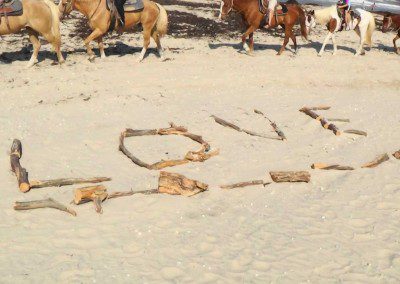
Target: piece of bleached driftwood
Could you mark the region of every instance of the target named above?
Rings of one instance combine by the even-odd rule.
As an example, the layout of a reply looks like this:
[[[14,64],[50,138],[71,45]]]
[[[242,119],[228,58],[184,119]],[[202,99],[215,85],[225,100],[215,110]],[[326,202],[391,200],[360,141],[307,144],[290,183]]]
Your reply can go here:
[[[309,182],[311,177],[309,172],[305,171],[273,171],[275,172],[270,172],[270,175],[273,181],[278,183],[285,182],[304,182],[308,183]]]
[[[107,199],[108,195],[106,187],[102,185],[98,185],[94,186],[90,186],[76,189],[75,191],[74,198],[74,203],[77,205],[89,202],[93,202],[95,206],[95,209],[97,213],[101,213],[103,212],[102,207],[102,202]]]
[[[322,163],[315,163],[311,165],[312,170],[313,169],[330,170],[340,170],[344,171],[349,170],[354,170],[354,168],[349,166],[334,165],[330,165]]]
[[[77,215],[75,211],[67,207],[51,198],[48,198],[48,199],[32,201],[22,202],[15,202],[14,209],[17,210],[26,210],[42,208],[52,208],[67,212],[68,213],[74,216],[76,216]]]
[[[158,193],[164,193],[172,195],[177,195],[192,196],[202,192],[208,190],[208,185],[204,183],[195,180],[189,179],[182,175],[174,173],[165,172],[161,170],[158,183]]]
[[[14,173],[16,176],[19,188],[21,192],[26,192],[30,190],[30,183],[28,177],[28,173],[25,168],[22,167],[20,163],[20,159],[22,158],[22,144],[20,140],[16,139],[14,139],[11,147],[10,156],[10,160],[11,168]]]
[[[331,109],[331,106],[321,105],[322,106],[307,107],[305,108],[312,110],[327,110]]]
[[[189,133],[187,129],[181,126],[177,126],[171,122],[169,128],[154,129],[146,130],[139,130],[127,129],[121,133],[119,141],[119,150],[129,158],[132,162],[141,167],[144,167],[150,170],[159,170],[164,168],[169,167],[185,164],[191,162],[203,162],[210,158],[219,154],[219,150],[210,151],[210,146],[207,142],[203,140],[202,136],[191,133]],[[180,135],[188,138],[202,145],[199,151],[190,151],[186,153],[183,159],[173,160],[162,160],[153,164],[149,164],[141,160],[135,156],[125,147],[124,143],[124,139],[128,137],[147,136],[152,135]]]
[[[320,122],[323,127],[323,128],[331,130],[334,134],[338,136],[342,134],[341,133],[337,127],[318,114],[316,113],[311,109],[305,107],[301,109],[298,111],[302,112],[316,120]]]
[[[386,153],[375,158],[374,160],[363,165],[362,164],[362,168],[372,168],[376,167],[382,163],[389,160],[389,155]]]
[[[76,184],[93,183],[99,183],[112,180],[110,179],[112,178],[104,177],[95,177],[91,178],[66,178],[47,180],[42,180],[32,181],[30,182],[31,188],[35,188],[54,187],[59,187],[72,185]]]
[[[261,115],[269,121],[271,126],[274,130],[277,135],[284,141],[288,139],[286,137],[285,135],[281,129],[277,126],[277,124],[270,119],[262,112],[260,110],[254,109],[254,112]]]
[[[262,180],[251,180],[253,181],[249,181],[237,183],[232,184],[222,185],[219,187],[222,189],[230,189],[241,188],[251,186],[259,185],[263,185],[264,187],[270,183],[267,183]]]
[[[225,127],[227,127],[236,130],[236,131],[245,133],[249,135],[263,138],[277,140],[281,140],[281,138],[279,137],[274,137],[262,134],[249,130],[241,128],[238,126],[232,123],[225,120],[214,115],[211,115],[211,116],[215,121],[217,123]]]

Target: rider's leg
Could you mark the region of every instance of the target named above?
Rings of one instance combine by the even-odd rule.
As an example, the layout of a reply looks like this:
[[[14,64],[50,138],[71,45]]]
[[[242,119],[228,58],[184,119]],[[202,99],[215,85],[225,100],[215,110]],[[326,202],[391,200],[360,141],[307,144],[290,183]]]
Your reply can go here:
[[[265,27],[266,28],[270,28],[272,26],[272,22],[276,6],[277,6],[277,0],[269,0],[268,7],[269,18],[268,23]]]

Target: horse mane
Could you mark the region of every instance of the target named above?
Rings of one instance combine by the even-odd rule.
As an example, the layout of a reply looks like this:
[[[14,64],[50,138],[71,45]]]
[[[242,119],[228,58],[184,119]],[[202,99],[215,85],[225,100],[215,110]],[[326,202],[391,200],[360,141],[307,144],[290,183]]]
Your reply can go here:
[[[318,10],[315,11],[315,17],[317,23],[324,25],[326,24],[331,20],[332,16],[332,12],[335,13],[337,13],[337,7],[338,6],[334,5],[332,6]]]

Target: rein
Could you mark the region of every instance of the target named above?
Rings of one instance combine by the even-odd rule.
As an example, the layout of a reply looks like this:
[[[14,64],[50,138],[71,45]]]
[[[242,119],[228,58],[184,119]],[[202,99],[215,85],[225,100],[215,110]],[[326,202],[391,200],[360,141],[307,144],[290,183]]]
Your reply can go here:
[[[70,9],[72,10],[73,9],[72,5],[73,7],[73,1],[77,1],[75,0],[67,0],[67,1],[62,14],[62,17],[63,19],[66,15],[66,11]],[[88,17],[89,22],[97,12],[100,6],[102,0],[99,0],[95,10],[94,11],[90,17]]]

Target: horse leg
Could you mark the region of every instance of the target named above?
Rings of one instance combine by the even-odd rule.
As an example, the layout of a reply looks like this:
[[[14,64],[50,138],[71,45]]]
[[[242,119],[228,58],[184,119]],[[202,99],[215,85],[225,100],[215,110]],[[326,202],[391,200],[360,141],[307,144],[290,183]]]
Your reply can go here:
[[[277,55],[281,55],[285,49],[289,41],[289,37],[291,37],[290,27],[289,29],[286,25],[285,32],[285,37],[284,42],[279,51],[277,54]]]
[[[322,56],[323,53],[326,45],[328,42],[330,38],[333,34],[333,33],[329,31],[329,32],[324,41],[320,51],[318,54],[318,56]]]
[[[87,50],[87,52],[89,56],[89,61],[93,61],[95,58],[95,54],[93,51],[91,46],[90,45],[91,41],[92,41],[99,37],[103,35],[102,31],[98,30],[100,29],[96,29],[92,31],[92,32],[84,41],[85,46]]]
[[[365,54],[364,47],[365,38],[367,30],[367,27],[362,27],[358,26],[360,27],[356,28],[360,30],[357,32],[360,37],[360,44],[356,52],[355,56],[357,56]]]
[[[139,62],[141,62],[143,60],[149,45],[150,44],[151,28],[146,28],[144,25],[143,27],[143,47],[141,52],[137,60]]]
[[[253,52],[254,50],[254,33],[252,32],[249,36],[249,44],[250,52]]]
[[[400,54],[400,51],[396,44],[396,42],[400,37],[400,32],[393,40],[394,48],[396,53],[399,54]]]
[[[165,58],[163,53],[163,49],[161,43],[160,38],[157,31],[155,31],[154,33],[153,31],[152,37],[156,43],[157,47],[157,49],[159,56],[161,60],[161,61],[165,61]]]
[[[333,55],[336,55],[337,53],[337,45],[335,35],[336,34],[332,34],[333,51]]]
[[[29,68],[33,66],[38,62],[37,57],[38,57],[38,53],[41,46],[40,42],[38,37],[39,33],[28,27],[27,26],[27,30],[29,35],[29,39],[33,46],[33,52],[31,57],[26,67]]]
[[[250,34],[254,32],[256,29],[255,27],[251,26],[250,26],[242,36],[242,40],[243,48],[249,56],[250,55],[252,54],[252,51],[246,42],[247,37],[250,37]]]
[[[298,47],[296,37],[294,33],[293,34],[293,30],[291,30],[291,36],[290,36],[294,44],[294,50],[295,48],[294,54],[297,54],[298,50]]]
[[[106,55],[104,49],[103,37],[101,36],[97,38],[98,45],[101,59],[105,59],[106,57]]]

